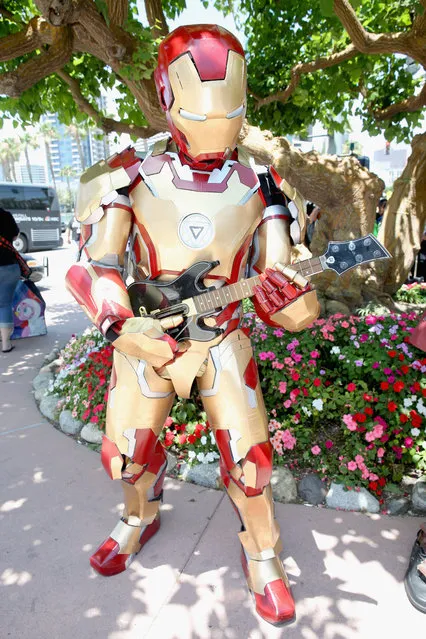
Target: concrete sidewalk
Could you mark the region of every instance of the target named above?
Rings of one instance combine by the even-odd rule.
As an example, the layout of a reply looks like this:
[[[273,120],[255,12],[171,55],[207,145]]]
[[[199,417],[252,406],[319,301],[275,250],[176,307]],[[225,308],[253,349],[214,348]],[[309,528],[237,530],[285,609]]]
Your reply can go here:
[[[369,516],[304,506],[277,504],[276,513],[283,533],[285,562],[297,604],[297,621],[279,630],[258,619],[248,595],[239,561],[238,522],[224,493],[168,479],[162,509],[162,527],[154,539],[149,542],[127,572],[109,579],[100,577],[89,567],[88,556],[113,528],[121,509],[121,486],[109,480],[101,466],[99,456],[55,429],[40,416],[31,393],[31,383],[48,351],[88,324],[73,302],[51,303],[48,315],[49,335],[16,342],[16,349],[7,356],[0,355],[0,479],[1,483],[0,516],[0,637],[16,639],[208,639],[252,639],[284,637],[306,639],[330,639],[424,637],[426,633],[426,615],[415,610],[406,599],[402,581],[409,555],[420,520],[410,517]]]

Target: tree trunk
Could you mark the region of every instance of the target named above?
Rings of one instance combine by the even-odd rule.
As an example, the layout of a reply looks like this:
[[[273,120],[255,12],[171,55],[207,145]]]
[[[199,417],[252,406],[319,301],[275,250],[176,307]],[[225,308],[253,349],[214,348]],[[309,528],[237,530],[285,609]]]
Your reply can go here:
[[[329,241],[355,239],[372,232],[374,225],[376,206],[384,187],[383,181],[360,165],[357,159],[353,157],[339,158],[335,156],[320,155],[316,152],[302,153],[293,148],[285,138],[280,137],[274,138],[271,133],[261,131],[255,127],[245,126],[241,142],[259,162],[273,165],[279,174],[295,187],[306,200],[314,202],[321,210],[321,218],[317,223],[310,249],[314,256],[323,254],[326,250]],[[369,273],[368,267],[364,266],[352,270],[340,277],[332,271],[328,270],[311,278],[318,292],[323,311],[328,314],[336,312],[349,313],[366,302],[363,293],[364,282]]]
[[[27,169],[30,182],[31,183],[33,183],[32,173],[31,168],[28,151],[28,146],[26,145],[24,149],[24,152],[26,160]]]
[[[53,166],[50,147],[49,142],[45,140],[45,148],[47,160],[52,179],[55,190],[56,188],[56,183]]]
[[[380,295],[382,291],[387,295],[393,295],[406,280],[420,248],[421,239],[426,223],[426,132],[414,138],[412,144],[412,152],[402,175],[395,181],[393,193],[389,201],[379,233],[378,238],[386,247],[392,255],[392,259],[376,263],[370,270],[370,276],[365,285]]]

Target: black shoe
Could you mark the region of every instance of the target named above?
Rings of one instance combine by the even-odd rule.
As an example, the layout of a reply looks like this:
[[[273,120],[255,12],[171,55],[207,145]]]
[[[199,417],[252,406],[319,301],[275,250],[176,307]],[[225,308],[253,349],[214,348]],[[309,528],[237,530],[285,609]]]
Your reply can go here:
[[[419,531],[411,553],[409,564],[405,575],[404,582],[406,592],[409,600],[413,606],[421,612],[426,613],[426,578],[418,571],[417,567],[424,561],[426,561],[426,532],[422,527]]]
[[[3,353],[7,353],[12,351],[15,347],[14,345],[10,345],[12,346],[8,349],[6,349],[2,350]]]

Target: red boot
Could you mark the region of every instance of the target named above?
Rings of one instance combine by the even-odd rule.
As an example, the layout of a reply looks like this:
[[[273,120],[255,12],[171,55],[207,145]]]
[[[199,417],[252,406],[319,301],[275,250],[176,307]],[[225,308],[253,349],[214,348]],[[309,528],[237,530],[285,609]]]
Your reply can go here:
[[[112,532],[110,537],[107,538],[90,558],[90,563],[93,568],[103,576],[111,576],[123,572],[129,565],[144,545],[158,530],[160,526],[160,517],[158,513],[153,522],[147,525],[137,526],[130,525],[123,520],[120,520]]]
[[[295,616],[295,604],[293,599],[285,572],[279,557],[274,556],[269,559],[259,560],[253,560],[247,557],[243,548],[241,555],[242,566],[247,580],[249,589],[254,599],[257,613],[265,620],[274,625],[281,625],[289,622],[293,620]],[[265,579],[272,576],[271,580],[265,583]],[[256,587],[262,590],[262,593],[256,591]]]

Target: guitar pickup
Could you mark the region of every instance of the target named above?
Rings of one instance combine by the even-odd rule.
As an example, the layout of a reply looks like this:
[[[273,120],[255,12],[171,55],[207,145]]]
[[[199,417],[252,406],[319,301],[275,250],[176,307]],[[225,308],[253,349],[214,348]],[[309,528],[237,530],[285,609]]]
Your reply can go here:
[[[189,308],[186,304],[182,303],[168,307],[169,308],[155,310],[150,313],[150,316],[156,319],[161,319],[175,315],[187,315],[189,312]]]

